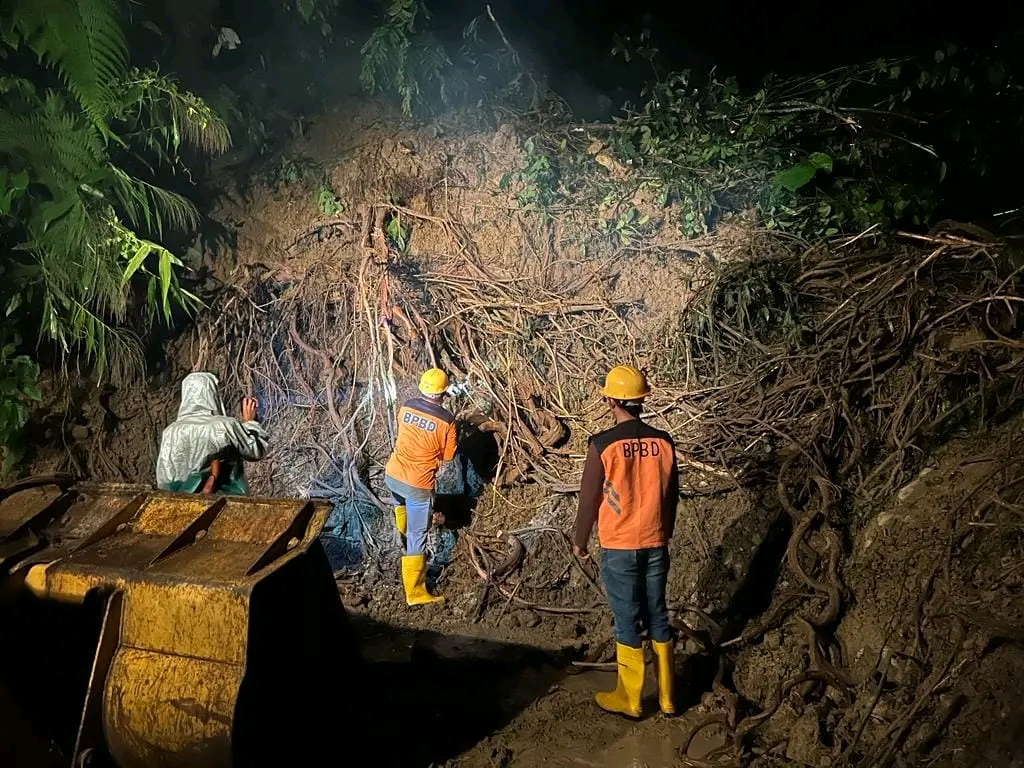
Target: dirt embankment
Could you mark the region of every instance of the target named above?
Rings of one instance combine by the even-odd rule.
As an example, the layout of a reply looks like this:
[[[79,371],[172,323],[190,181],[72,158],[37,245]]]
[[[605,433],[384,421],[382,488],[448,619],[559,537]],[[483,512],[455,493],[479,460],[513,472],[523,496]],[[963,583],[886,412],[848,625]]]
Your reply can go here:
[[[179,378],[196,367],[221,372],[227,402],[255,393],[274,440],[273,454],[249,472],[258,494],[323,496],[336,505],[326,538],[349,609],[383,623],[571,651],[590,664],[607,663],[612,651],[610,620],[595,572],[573,560],[567,545],[586,437],[605,424],[594,386],[607,367],[626,360],[648,368],[655,388],[648,417],[674,434],[685,479],[669,594],[692,712],[678,722],[646,721],[633,731],[615,720],[595,718],[585,687],[564,681],[461,759],[460,765],[535,765],[537,740],[609,765],[634,748],[652,764],[682,765],[690,735],[706,722],[728,746],[703,764],[969,765],[968,756],[1013,743],[1012,674],[1021,635],[1015,421],[976,444],[931,453],[954,435],[1015,414],[1021,394],[1016,269],[1002,246],[975,232],[943,230],[904,244],[872,244],[869,237],[810,249],[737,222],[699,242],[682,240],[650,189],[578,128],[560,129],[599,183],[620,185],[602,206],[536,208],[539,155],[521,124],[475,134],[452,124],[409,125],[371,106],[325,117],[268,172],[276,182],[242,189],[227,177],[196,270],[205,275],[209,309],[167,346],[167,367],[144,385],[101,392],[74,390],[36,420],[41,444],[32,469],[72,468],[101,479],[151,478],[160,428],[174,417]],[[448,500],[452,530],[431,536],[446,605],[411,613],[399,598],[396,539],[381,482],[395,405],[413,390],[418,371],[437,363],[467,385],[453,403],[462,423],[465,481]],[[982,747],[981,722],[1008,730]],[[895,494],[928,465],[935,469]]]

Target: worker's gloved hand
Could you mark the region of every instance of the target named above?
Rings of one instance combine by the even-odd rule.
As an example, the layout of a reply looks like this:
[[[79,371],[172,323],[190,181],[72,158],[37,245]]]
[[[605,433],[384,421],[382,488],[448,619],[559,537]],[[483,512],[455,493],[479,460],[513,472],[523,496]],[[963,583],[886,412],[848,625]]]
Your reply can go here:
[[[241,421],[245,422],[254,421],[256,420],[258,405],[256,398],[249,396],[242,397],[241,408]]]
[[[470,391],[470,385],[468,379],[464,381],[452,381],[446,389],[446,395],[450,397],[454,397],[468,394]]]

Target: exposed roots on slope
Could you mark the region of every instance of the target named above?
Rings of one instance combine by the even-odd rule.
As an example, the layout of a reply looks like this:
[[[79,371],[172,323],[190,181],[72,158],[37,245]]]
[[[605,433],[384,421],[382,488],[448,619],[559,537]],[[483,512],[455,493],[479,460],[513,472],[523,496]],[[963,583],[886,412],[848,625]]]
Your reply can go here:
[[[677,438],[690,495],[743,486],[775,488],[774,502],[793,522],[783,561],[794,582],[760,621],[721,646],[743,646],[784,621],[798,621],[807,643],[806,669],[778,683],[766,708],[735,723],[736,759],[785,700],[794,698],[838,701],[839,710],[860,713],[841,728],[835,752],[851,764],[884,765],[890,762],[928,698],[964,667],[948,649],[957,645],[955,626],[914,659],[924,673],[903,718],[880,740],[854,702],[883,695],[884,680],[862,690],[849,675],[832,635],[846,607],[842,567],[850,532],[858,525],[849,515],[852,501],[883,497],[912,476],[930,449],[958,429],[1000,418],[1021,404],[1024,363],[1018,265],[1003,247],[945,232],[912,237],[905,246],[871,249],[865,239],[809,249],[792,242],[775,242],[767,259],[749,252],[741,262],[709,274],[679,310],[644,305],[618,287],[622,261],[565,259],[551,222],[520,219],[530,246],[508,264],[484,257],[469,228],[456,219],[385,205],[366,208],[345,230],[360,233],[319,254],[300,278],[280,284],[273,274],[255,273],[198,326],[197,348],[221,359],[230,388],[261,395],[283,460],[264,479],[268,487],[344,500],[358,509],[359,535],[369,553],[380,552],[389,534],[381,468],[392,444],[395,409],[426,365],[441,365],[466,386],[455,402],[465,429],[494,435],[500,457],[489,480],[499,489],[530,482],[555,495],[575,492],[586,436],[600,423],[595,381],[610,365],[627,360],[650,367],[655,389],[648,411]],[[479,582],[478,619],[491,601],[554,613],[584,615],[602,610],[601,590],[592,574],[577,574],[584,589],[568,605],[551,602],[575,562],[558,536],[544,544],[558,548],[566,569],[532,584],[529,545],[523,553],[513,543],[542,533],[541,525],[496,542],[475,522],[464,537],[467,569]],[[1022,623],[997,619],[968,600],[947,605],[957,621],[1013,637]],[[990,527],[957,529],[956,558],[968,557],[971,543],[1014,529],[1013,518],[994,518]],[[435,248],[429,257],[409,257],[404,243],[416,228],[429,229]],[[984,513],[1013,516],[1021,511],[1021,496],[999,492]],[[922,616],[937,599],[931,583],[922,595]],[[669,325],[651,326],[655,316],[673,316]],[[946,565],[945,580],[960,578]]]
[[[691,447],[694,455],[728,466],[742,482],[773,481],[779,506],[792,519],[792,534],[783,559],[796,584],[764,619],[724,645],[733,647],[756,639],[787,617],[805,628],[808,664],[804,671],[778,683],[767,709],[740,722],[734,731],[740,744],[773,715],[788,695],[819,697],[828,689],[847,707],[855,700],[854,682],[832,655],[831,633],[842,613],[844,588],[839,571],[843,551],[841,534],[857,526],[848,514],[852,500],[879,498],[910,478],[930,449],[959,426],[985,424],[1014,410],[1020,403],[1023,370],[1018,266],[996,247],[947,234],[924,238],[931,250],[908,248],[892,253],[812,251],[760,264],[742,265],[712,280],[682,320],[684,352],[680,375],[701,393],[682,397],[679,410],[703,423]],[[963,636],[963,608],[933,652],[914,654],[921,670],[930,670],[904,714],[870,751],[857,751],[865,723],[835,747],[846,763],[889,766],[920,710],[969,661],[955,662]],[[967,508],[974,519],[994,504],[1016,511],[1017,500]],[[958,536],[969,535],[977,523],[950,522]],[[930,582],[923,589],[919,611],[935,600]],[[948,572],[964,555],[951,551],[941,566]],[[994,631],[991,616],[973,621]],[[1020,623],[1002,633],[1020,632]]]

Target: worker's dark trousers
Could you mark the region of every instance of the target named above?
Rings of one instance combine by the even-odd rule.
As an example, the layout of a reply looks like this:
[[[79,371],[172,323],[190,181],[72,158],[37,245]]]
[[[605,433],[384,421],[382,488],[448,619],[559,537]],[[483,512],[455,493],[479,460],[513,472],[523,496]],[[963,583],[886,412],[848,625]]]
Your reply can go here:
[[[669,556],[667,546],[649,549],[631,550],[601,549],[601,573],[613,617],[616,640],[621,644],[635,648],[641,647],[641,631],[646,628],[651,639],[660,643],[672,640],[666,601],[666,590],[669,567]]]

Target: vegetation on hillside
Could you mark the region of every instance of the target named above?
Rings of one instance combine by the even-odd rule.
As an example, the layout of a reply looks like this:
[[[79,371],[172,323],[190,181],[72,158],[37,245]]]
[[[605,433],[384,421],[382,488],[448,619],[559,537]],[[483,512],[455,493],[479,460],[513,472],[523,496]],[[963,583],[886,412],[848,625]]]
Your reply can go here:
[[[682,236],[691,238],[707,234],[723,216],[739,212],[753,213],[759,225],[812,240],[875,229],[928,225],[951,167],[956,169],[959,183],[981,185],[1019,129],[1024,90],[987,56],[963,55],[961,62],[953,48],[931,60],[884,60],[838,69],[820,76],[782,80],[769,77],[756,92],[743,92],[732,77],[696,82],[688,71],[675,73],[649,86],[643,105],[607,126],[597,126],[575,139],[563,131],[540,130],[529,144],[526,166],[512,181],[520,182],[523,203],[547,208],[581,204],[601,212],[605,230],[625,245],[645,230],[633,201],[638,193],[658,201]],[[1004,111],[1011,119],[997,124],[979,118]],[[951,111],[949,104],[955,99],[965,108]]]
[[[757,89],[742,89],[734,78],[667,70],[646,32],[638,40],[616,39],[612,53],[641,65],[649,80],[639,105],[627,105],[612,125],[591,127],[586,138],[564,129],[571,118],[535,71],[523,61],[488,5],[466,25],[460,41],[446,43],[433,34],[426,4],[417,0],[389,0],[384,21],[361,46],[361,82],[367,92],[395,98],[406,116],[425,116],[468,107],[475,119],[514,120],[533,133],[523,169],[507,178],[524,205],[551,211],[569,205],[600,211],[603,232],[625,243],[644,233],[643,215],[630,201],[637,193],[658,200],[682,237],[704,236],[729,212],[754,212],[759,225],[813,240],[845,233],[927,225],[951,181],[962,187],[964,200],[994,191],[1008,177],[1007,158],[1024,123],[1024,91],[1017,81],[1014,53],[997,50],[961,51],[951,44],[926,57],[891,58],[843,67],[814,76],[783,79],[769,75]]]
[[[161,243],[170,232],[195,228],[200,213],[189,200],[160,186],[160,178],[189,173],[182,156],[186,146],[205,152],[223,152],[231,140],[223,123],[200,99],[179,90],[170,77],[131,68],[122,25],[114,0],[13,0],[4,4],[0,24],[0,53],[5,73],[0,80],[0,295],[6,337],[0,340],[0,444],[6,445],[25,419],[24,402],[37,396],[33,382],[36,369],[14,328],[54,349],[57,365],[88,365],[97,376],[126,377],[141,370],[140,337],[157,316],[168,322],[175,307],[194,307],[197,300],[180,286],[175,270],[181,262]]]

